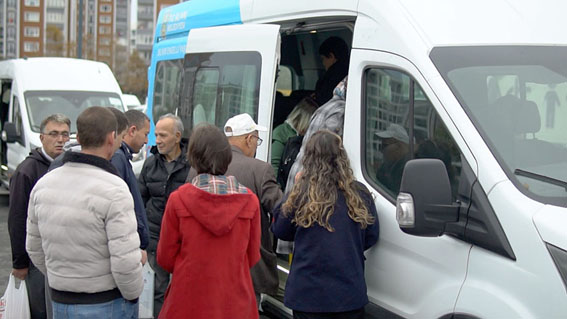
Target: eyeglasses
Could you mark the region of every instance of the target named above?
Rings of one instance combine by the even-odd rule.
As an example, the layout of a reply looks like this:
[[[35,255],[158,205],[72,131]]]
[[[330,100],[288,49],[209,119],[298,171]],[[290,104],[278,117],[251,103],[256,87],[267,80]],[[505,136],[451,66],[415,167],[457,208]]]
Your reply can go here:
[[[66,131],[61,132],[55,131],[51,131],[47,133],[42,133],[45,135],[47,135],[53,138],[58,138],[60,136],[66,139],[67,137],[68,139],[70,135],[69,132],[64,132]]]
[[[263,140],[263,138],[262,140],[259,136],[253,135],[250,136],[257,138],[257,146],[260,146],[262,144]]]

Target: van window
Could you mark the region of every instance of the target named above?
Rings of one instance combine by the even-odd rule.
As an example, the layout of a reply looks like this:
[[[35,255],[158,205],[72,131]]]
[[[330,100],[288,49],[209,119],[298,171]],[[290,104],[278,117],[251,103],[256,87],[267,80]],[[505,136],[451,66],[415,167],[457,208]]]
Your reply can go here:
[[[13,101],[13,112],[11,121],[15,124],[16,133],[18,136],[22,136],[23,128],[22,118],[21,111],[19,103],[18,98],[14,96]]]
[[[189,134],[191,128],[201,122],[208,122],[222,128],[228,118],[241,113],[248,113],[257,121],[261,63],[261,55],[256,52],[219,52],[217,53],[210,53],[190,54],[186,55],[184,63],[184,77],[181,108],[178,114],[187,129],[185,134]]]
[[[24,93],[31,130],[35,132],[39,132],[42,120],[54,113],[60,113],[66,115],[71,121],[71,132],[76,132],[76,120],[79,114],[88,107],[93,106],[114,107],[124,112],[124,108],[119,95],[115,93],[103,92],[73,91],[28,91]]]
[[[154,122],[158,121],[159,117],[168,113],[176,114],[176,111],[179,105],[179,95],[183,72],[183,60],[180,59],[173,60],[161,61],[157,63],[154,90],[153,107],[153,116]]]
[[[365,77],[365,134],[364,138],[365,144],[364,165],[366,175],[374,185],[395,199],[398,193],[405,163],[410,159],[421,158],[435,158],[443,161],[447,169],[453,192],[453,198],[456,198],[461,162],[460,153],[455,143],[431,103],[417,83],[408,75],[397,70],[375,68],[366,70]]]
[[[278,92],[282,93],[283,96],[289,96],[293,90],[293,73],[291,68],[289,67],[284,65],[280,65],[277,78],[276,89]]]
[[[430,56],[442,76],[473,122],[504,171],[519,190],[534,199],[549,204],[564,206],[567,195],[567,110],[565,97],[567,96],[567,69],[564,60],[567,48],[559,46],[473,46],[471,47],[440,47],[433,49]]]

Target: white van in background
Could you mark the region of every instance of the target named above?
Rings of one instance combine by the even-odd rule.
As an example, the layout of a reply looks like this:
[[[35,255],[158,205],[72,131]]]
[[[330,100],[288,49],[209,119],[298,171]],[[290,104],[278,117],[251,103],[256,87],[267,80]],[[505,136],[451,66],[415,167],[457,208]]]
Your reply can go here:
[[[2,139],[0,151],[1,167],[1,181],[7,186],[11,175],[18,165],[29,153],[33,148],[41,146],[39,135],[40,131],[40,124],[43,119],[53,113],[61,113],[71,118],[71,133],[73,138],[76,132],[76,118],[85,109],[90,106],[97,106],[114,107],[124,112],[124,107],[121,90],[110,68],[104,63],[79,59],[63,58],[23,58],[3,61],[0,62],[1,99],[0,104],[0,123],[2,123]]]

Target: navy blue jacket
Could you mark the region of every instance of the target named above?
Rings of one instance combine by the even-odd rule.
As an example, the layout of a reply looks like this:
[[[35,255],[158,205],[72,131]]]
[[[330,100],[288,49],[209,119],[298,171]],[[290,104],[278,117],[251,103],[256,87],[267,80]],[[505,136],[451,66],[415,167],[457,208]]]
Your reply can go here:
[[[371,213],[375,218],[375,223],[363,229],[349,217],[345,197],[342,191],[338,191],[334,212],[330,218],[330,223],[335,232],[331,232],[317,224],[307,228],[299,227],[291,222],[294,212],[287,217],[282,214],[281,206],[287,199],[287,194],[274,209],[274,221],[271,228],[276,237],[288,241],[294,241],[295,245],[293,258],[284,296],[284,304],[294,310],[306,312],[343,312],[363,308],[368,302],[367,292],[364,274],[364,251],[374,245],[378,241],[379,225],[375,206],[370,194],[362,184],[357,184],[362,188],[359,192]]]
[[[134,173],[130,161],[132,158],[132,151],[128,145],[123,141],[121,146],[115,153],[111,159],[111,163],[115,166],[120,176],[127,184],[134,200],[134,207],[138,226],[137,229],[140,239],[140,248],[144,250],[149,246],[149,233],[147,217],[135,174]]]

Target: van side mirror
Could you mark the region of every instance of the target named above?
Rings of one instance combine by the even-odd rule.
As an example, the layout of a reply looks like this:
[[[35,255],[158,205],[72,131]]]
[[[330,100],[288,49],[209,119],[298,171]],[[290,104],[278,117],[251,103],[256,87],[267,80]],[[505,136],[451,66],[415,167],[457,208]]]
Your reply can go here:
[[[405,232],[412,235],[430,237],[439,236],[443,234],[447,223],[458,221],[459,211],[460,204],[452,202],[450,181],[444,164],[441,160],[435,159],[416,159],[411,160],[406,163],[402,177],[400,191],[397,199],[396,216],[400,229]]]
[[[15,124],[10,122],[6,122],[5,121],[4,126],[2,133],[2,140],[7,143],[11,143],[18,142],[22,143],[22,138],[20,134],[18,134]]]

